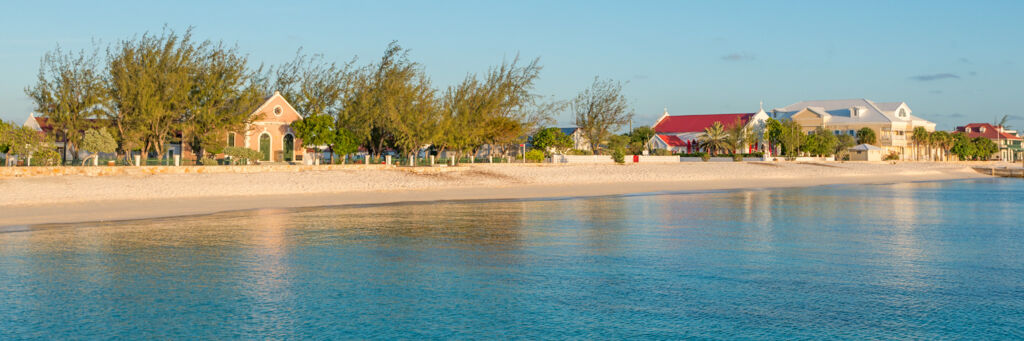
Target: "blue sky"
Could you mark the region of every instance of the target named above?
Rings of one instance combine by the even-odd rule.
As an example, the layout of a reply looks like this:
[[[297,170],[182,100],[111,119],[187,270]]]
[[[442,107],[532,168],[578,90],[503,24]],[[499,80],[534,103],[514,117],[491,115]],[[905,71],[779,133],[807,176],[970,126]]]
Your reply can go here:
[[[343,63],[357,56],[361,64],[375,61],[392,39],[411,50],[412,59],[422,63],[438,88],[459,82],[468,72],[480,73],[517,53],[526,58],[540,57],[544,68],[536,91],[567,100],[599,76],[628,82],[624,89],[636,112],[635,124],[651,124],[667,107],[672,114],[753,112],[763,100],[766,110],[803,100],[851,98],[908,102],[915,114],[937,122],[941,130],[972,121],[992,122],[997,116],[1011,115],[1011,126],[1024,129],[1024,110],[1016,100],[1023,97],[1024,1],[909,1],[905,2],[757,1],[377,1],[355,2],[331,1],[109,1],[10,1],[0,4],[4,17],[0,37],[0,118],[21,122],[34,107],[22,89],[34,83],[41,55],[59,44],[66,49],[88,48],[95,39],[105,44],[167,26],[180,31],[194,25],[197,37],[234,43],[256,63],[275,64],[290,60],[299,47]],[[564,125],[572,121],[568,111],[557,118]]]

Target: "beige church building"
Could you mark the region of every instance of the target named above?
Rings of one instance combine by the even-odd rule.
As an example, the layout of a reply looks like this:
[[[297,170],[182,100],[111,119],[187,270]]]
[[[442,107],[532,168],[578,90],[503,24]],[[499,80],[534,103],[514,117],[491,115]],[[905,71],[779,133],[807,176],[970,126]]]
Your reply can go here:
[[[261,162],[304,162],[305,150],[301,141],[297,138],[290,124],[303,118],[279,92],[275,92],[251,114],[255,119],[245,127],[244,132],[229,132],[226,137],[228,147],[243,147],[262,152]],[[184,158],[193,158],[194,154],[186,150],[182,152]]]

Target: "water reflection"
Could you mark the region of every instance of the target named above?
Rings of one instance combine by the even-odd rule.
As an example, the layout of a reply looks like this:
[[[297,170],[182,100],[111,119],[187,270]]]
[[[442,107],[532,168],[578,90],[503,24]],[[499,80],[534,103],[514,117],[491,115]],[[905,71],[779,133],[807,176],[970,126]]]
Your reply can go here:
[[[40,227],[0,234],[0,315],[13,317],[0,322],[0,339],[34,335],[44,338],[339,338],[486,338],[500,335],[533,338],[703,338],[807,338],[828,335],[856,338],[940,338],[952,336],[1019,337],[1024,301],[1024,234],[1017,219],[1024,193],[1021,183],[980,181],[660,195],[543,201],[523,201],[269,210],[153,220]]]

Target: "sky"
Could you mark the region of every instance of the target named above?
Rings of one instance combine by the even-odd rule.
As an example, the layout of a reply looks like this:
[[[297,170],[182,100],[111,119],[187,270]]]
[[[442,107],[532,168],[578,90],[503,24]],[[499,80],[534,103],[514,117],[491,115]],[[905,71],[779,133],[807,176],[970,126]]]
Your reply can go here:
[[[0,33],[0,119],[21,123],[35,107],[23,90],[36,82],[41,56],[59,45],[66,50],[88,49],[168,28],[181,32],[194,26],[194,37],[235,44],[255,64],[275,65],[291,60],[299,48],[337,62],[373,63],[391,40],[410,50],[411,59],[422,64],[438,89],[456,84],[469,73],[480,73],[517,55],[525,59],[539,58],[543,68],[535,92],[558,99],[569,100],[599,77],[625,82],[624,91],[635,113],[634,125],[651,125],[666,109],[672,114],[695,114],[756,112],[761,102],[766,110],[805,100],[865,98],[879,102],[906,101],[915,115],[937,122],[940,130],[971,122],[990,122],[1009,114],[1011,127],[1024,128],[1024,107],[1015,101],[1024,97],[1024,20],[1024,1],[425,1],[65,1],[2,1],[0,11],[5,14]],[[561,126],[572,125],[572,114],[567,110],[555,117]]]

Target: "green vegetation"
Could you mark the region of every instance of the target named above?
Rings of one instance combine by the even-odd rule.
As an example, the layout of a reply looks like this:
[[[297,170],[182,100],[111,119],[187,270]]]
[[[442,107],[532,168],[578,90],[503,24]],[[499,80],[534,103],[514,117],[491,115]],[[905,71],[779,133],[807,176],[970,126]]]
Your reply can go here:
[[[627,134],[630,138],[629,147],[630,151],[634,154],[642,154],[644,150],[649,149],[649,143],[656,133],[651,127],[643,126],[635,128]]]
[[[713,155],[714,155],[730,147],[727,134],[724,129],[722,124],[719,122],[714,122],[711,126],[706,128],[703,135],[699,137],[699,146]]]
[[[802,141],[801,150],[806,153],[813,156],[825,156],[834,154],[839,143],[839,138],[834,134],[820,127],[808,134]]]
[[[600,150],[600,141],[608,140],[613,131],[618,129],[627,124],[633,118],[633,113],[625,96],[622,92],[622,83],[609,80],[601,80],[596,77],[591,86],[580,93],[570,104],[575,117],[575,123],[579,128],[586,139],[591,142],[591,149],[594,154],[598,154]],[[616,150],[610,146],[609,141],[609,149]]]
[[[538,163],[543,162],[545,157],[545,153],[543,151],[536,149],[532,149],[526,153],[525,157],[528,162],[533,162]]]
[[[559,128],[549,128],[541,129],[533,136],[532,143],[533,147],[543,151],[543,153],[547,154],[551,151],[561,154],[573,146],[573,142],[570,136],[563,133]]]
[[[252,67],[244,54],[222,42],[195,40],[190,28],[182,34],[168,28],[76,53],[68,53],[57,49],[44,55],[37,84],[24,90],[34,101],[36,108],[56,129],[53,138],[67,136],[69,149],[81,149],[86,130],[106,128],[117,145],[115,153],[127,163],[129,153],[166,156],[166,145],[179,142],[197,155],[198,162],[227,149],[229,133],[243,134],[249,123],[268,112],[249,115],[268,97],[278,90],[303,118],[293,126],[300,147],[327,146],[333,156],[350,154],[363,146],[375,159],[391,149],[412,158],[427,145],[438,151],[474,155],[486,145],[489,160],[497,154],[507,158],[518,150],[518,145],[566,107],[568,102],[550,100],[534,92],[534,85],[542,69],[537,58],[524,64],[518,57],[494,66],[481,75],[469,74],[461,83],[438,90],[427,76],[422,65],[410,59],[409,51],[392,41],[377,61],[359,67],[354,60],[340,65],[298,50],[293,61],[265,69]],[[632,117],[619,82],[596,80],[573,101],[577,119],[593,141],[603,141]],[[568,150],[563,138],[557,137],[549,146]],[[603,144],[594,142],[594,152]]]
[[[615,162],[619,164],[624,164],[625,162],[625,153],[623,149],[619,148],[615,149],[614,149],[611,155],[614,161]]]
[[[864,127],[857,131],[856,134],[858,144],[877,144],[877,135],[874,130],[868,127]]]
[[[115,153],[117,149],[117,144],[113,136],[104,127],[98,130],[94,129],[90,129],[85,132],[81,146],[81,150],[91,153],[86,159],[82,160],[83,164],[89,159],[95,159],[98,161],[99,153]]]
[[[262,159],[263,154],[259,151],[241,147],[227,147],[222,151],[225,155],[231,158],[231,164],[248,164]]]

